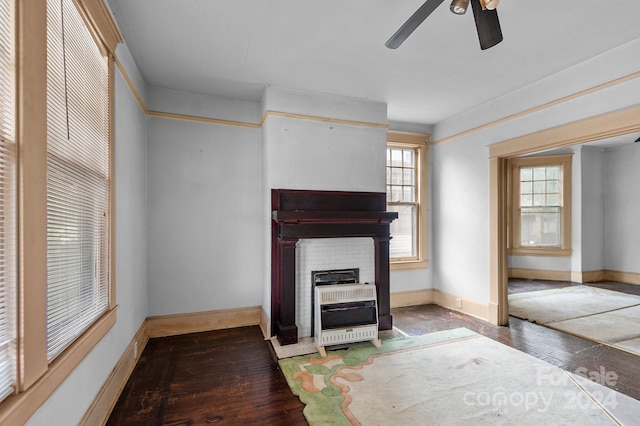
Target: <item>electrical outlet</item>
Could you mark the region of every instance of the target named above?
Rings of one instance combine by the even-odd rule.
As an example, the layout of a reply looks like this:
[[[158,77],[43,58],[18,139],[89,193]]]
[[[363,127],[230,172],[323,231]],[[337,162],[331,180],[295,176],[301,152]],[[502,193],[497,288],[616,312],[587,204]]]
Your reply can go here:
[[[137,359],[138,355],[138,343],[137,340],[134,344],[133,351],[134,359]]]
[[[462,299],[458,298],[456,298],[456,307],[458,308],[462,308]]]

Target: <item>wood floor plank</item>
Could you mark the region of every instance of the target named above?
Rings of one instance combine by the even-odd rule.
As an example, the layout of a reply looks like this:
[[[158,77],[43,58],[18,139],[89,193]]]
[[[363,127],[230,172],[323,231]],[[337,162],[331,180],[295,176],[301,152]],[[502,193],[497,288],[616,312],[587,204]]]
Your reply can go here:
[[[291,392],[276,363],[269,342],[265,341],[259,328],[254,326],[162,338],[151,339],[145,348],[108,421],[107,425],[184,425],[217,424],[306,425],[302,410],[304,406]],[[394,326],[410,336],[461,327],[465,327],[569,371],[574,372],[579,368],[594,371],[613,371],[619,378],[613,388],[640,401],[640,357],[609,347],[511,317],[509,327],[496,326],[469,316],[434,305],[393,308]]]
[[[107,425],[189,425],[219,423],[224,424],[259,424],[263,425],[306,424],[302,411],[304,405],[291,392],[278,368],[258,327],[239,328],[154,339],[150,340],[140,358],[108,421]]]

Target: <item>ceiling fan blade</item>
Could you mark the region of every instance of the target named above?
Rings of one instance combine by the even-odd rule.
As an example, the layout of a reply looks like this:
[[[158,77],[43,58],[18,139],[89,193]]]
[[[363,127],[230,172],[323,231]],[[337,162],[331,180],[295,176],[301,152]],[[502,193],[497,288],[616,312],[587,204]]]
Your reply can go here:
[[[424,4],[393,34],[385,44],[386,48],[394,49],[398,48],[413,32],[444,0],[426,0]]]
[[[479,0],[471,0],[472,7],[477,31],[482,51],[483,50],[493,47],[502,41],[503,37],[496,9],[491,10],[487,9],[483,10]]]

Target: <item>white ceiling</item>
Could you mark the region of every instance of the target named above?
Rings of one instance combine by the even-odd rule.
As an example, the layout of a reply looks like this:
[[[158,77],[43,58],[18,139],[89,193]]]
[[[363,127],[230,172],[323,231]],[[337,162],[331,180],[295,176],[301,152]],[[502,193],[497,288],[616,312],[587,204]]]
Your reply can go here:
[[[266,84],[387,102],[389,120],[425,124],[436,123],[640,37],[640,0],[600,0],[503,0],[497,9],[505,41],[490,50],[480,51],[471,10],[462,16],[452,15],[447,0],[396,50],[387,49],[383,44],[421,4],[424,0],[108,0],[126,42],[147,84],[258,102]]]

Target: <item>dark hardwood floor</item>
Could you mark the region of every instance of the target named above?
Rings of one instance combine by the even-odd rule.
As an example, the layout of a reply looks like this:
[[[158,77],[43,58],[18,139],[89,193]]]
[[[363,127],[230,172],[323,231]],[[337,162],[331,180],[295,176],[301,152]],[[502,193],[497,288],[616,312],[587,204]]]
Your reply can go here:
[[[255,326],[152,339],[148,342],[108,421],[107,425],[166,425],[237,424],[284,425],[306,424],[302,411],[304,406],[291,392],[275,361],[259,327]]]
[[[158,425],[235,424],[286,425],[306,424],[302,413],[303,405],[290,391],[278,368],[268,342],[264,340],[259,328],[255,326],[170,337],[151,339],[145,348],[108,421],[108,425]],[[509,327],[495,326],[475,318],[433,305],[392,309],[394,327],[409,335],[419,335],[441,330],[465,327],[574,373],[579,368],[585,368],[589,371],[614,371],[619,377],[613,388],[640,401],[640,357],[534,324],[511,318]]]

